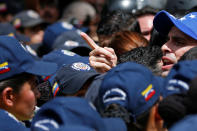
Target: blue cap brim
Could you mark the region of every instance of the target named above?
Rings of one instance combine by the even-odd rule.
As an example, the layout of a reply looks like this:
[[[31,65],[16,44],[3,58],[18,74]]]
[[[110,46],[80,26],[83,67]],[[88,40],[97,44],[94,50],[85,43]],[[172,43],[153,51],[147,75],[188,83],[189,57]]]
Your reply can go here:
[[[193,38],[197,40],[197,36],[191,29],[187,27],[187,25],[182,22],[180,22],[182,21],[177,19],[169,13],[163,10],[156,14],[156,15],[153,21],[154,28],[160,33],[166,35],[169,33],[170,29],[174,26],[176,27],[184,33]]]
[[[83,72],[78,72],[77,75],[75,73],[75,80],[79,80],[78,81],[77,83],[73,83],[72,81],[72,85],[68,86],[70,84],[67,84],[67,88],[63,87],[65,88],[61,88],[59,92],[62,92],[64,94],[73,94],[80,90],[88,80],[95,77],[99,75],[99,73],[92,71],[91,71],[87,73]],[[69,87],[71,88],[68,88]]]
[[[57,64],[48,62],[40,61],[36,61],[32,64],[26,69],[25,68],[25,72],[30,73],[36,75],[42,76],[46,76],[54,74],[57,70]]]

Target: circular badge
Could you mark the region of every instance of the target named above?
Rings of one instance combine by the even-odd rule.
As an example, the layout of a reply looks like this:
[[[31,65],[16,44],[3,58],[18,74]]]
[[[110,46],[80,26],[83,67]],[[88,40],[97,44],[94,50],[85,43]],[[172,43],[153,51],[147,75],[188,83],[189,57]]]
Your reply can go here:
[[[78,70],[89,71],[91,69],[89,65],[86,64],[81,62],[76,62],[78,63],[73,63],[71,67],[76,70]]]

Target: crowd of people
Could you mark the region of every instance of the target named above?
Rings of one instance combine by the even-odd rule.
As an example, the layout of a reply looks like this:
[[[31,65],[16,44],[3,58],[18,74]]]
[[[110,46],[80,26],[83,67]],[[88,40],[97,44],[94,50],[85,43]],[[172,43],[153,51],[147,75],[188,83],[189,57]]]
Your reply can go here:
[[[197,16],[197,2],[194,0],[174,0],[173,2],[169,0],[76,0],[72,1],[56,0],[19,0],[15,1],[11,0],[0,0],[0,130],[11,131],[15,130],[26,131],[140,131],[193,131],[197,130],[197,107],[195,103],[197,96]]]

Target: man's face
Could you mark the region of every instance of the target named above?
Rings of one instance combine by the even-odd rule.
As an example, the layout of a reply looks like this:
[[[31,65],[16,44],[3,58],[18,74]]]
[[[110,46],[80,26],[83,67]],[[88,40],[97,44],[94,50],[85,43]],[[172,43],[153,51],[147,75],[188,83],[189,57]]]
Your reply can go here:
[[[26,28],[24,30],[24,34],[30,38],[30,40],[29,44],[35,44],[42,43],[44,35],[44,31],[39,25],[37,26]]]
[[[34,112],[37,101],[37,99],[40,95],[40,94],[37,88],[34,86],[30,84],[28,83],[30,82],[26,82],[21,88],[20,92],[16,94],[13,108],[11,112],[18,120],[27,120],[31,119],[34,115]]]
[[[153,27],[153,23],[154,15],[148,14],[150,15],[144,15],[139,17],[138,19],[142,35],[148,40],[150,40],[151,36],[151,34]]]
[[[182,32],[177,28],[173,26],[168,35],[168,40],[161,48],[164,56],[162,58],[163,63],[162,70],[162,76],[167,76],[167,75],[174,64],[179,60],[182,55],[190,49],[196,46],[197,46],[197,40],[195,40]]]

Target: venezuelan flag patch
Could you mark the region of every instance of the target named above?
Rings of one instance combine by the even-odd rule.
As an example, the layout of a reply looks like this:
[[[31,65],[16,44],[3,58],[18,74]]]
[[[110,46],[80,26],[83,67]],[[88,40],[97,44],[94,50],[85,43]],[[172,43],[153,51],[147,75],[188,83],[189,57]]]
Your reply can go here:
[[[147,101],[151,98],[152,98],[152,95],[153,97],[155,93],[156,93],[154,89],[153,88],[152,84],[150,84],[142,93],[141,92],[142,96],[144,96],[146,102]]]
[[[0,64],[0,74],[2,74],[10,71],[10,69],[8,65],[8,62],[3,62],[5,63]]]
[[[57,82],[55,82],[55,84],[53,86],[52,91],[54,96],[56,96],[56,95],[59,90],[59,86]]]
[[[14,22],[13,24],[15,28],[17,28],[21,27],[21,20],[17,18]]]

